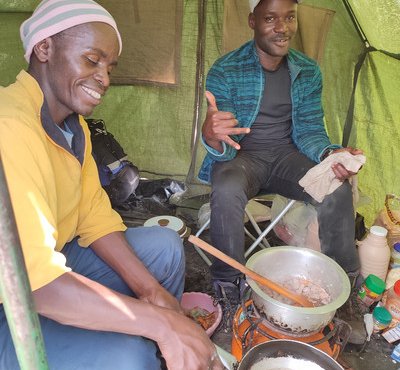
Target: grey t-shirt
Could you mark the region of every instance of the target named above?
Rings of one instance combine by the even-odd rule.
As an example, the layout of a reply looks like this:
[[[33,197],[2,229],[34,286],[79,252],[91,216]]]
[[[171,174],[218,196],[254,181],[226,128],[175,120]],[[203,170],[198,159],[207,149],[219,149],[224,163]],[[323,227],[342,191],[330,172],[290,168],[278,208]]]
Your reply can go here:
[[[286,58],[276,71],[270,71],[264,70],[265,76],[265,86],[259,112],[251,128],[251,132],[244,137],[240,143],[242,150],[247,151],[275,151],[279,146],[279,151],[287,149],[292,149],[294,145],[291,138],[292,126],[292,120],[291,83],[287,62]]]

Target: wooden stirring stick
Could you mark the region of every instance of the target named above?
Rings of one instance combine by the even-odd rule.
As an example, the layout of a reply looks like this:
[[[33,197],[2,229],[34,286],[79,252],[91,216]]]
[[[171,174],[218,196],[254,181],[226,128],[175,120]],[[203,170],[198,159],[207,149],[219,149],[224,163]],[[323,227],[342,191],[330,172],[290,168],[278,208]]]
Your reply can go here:
[[[314,307],[314,305],[305,297],[299,294],[294,293],[280,285],[247,268],[247,267],[238,262],[217,249],[206,242],[196,237],[197,236],[190,235],[188,239],[190,242],[224,262],[240,271],[252,279],[260,284],[269,288],[281,295],[292,300],[293,301],[304,307]]]

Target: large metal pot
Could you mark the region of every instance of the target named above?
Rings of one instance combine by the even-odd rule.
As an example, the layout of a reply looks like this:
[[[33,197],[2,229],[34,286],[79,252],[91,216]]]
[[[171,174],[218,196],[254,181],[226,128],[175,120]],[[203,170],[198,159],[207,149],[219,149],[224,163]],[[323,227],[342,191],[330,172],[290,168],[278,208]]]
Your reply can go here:
[[[291,370],[298,370],[298,361],[296,365],[296,360],[304,360],[320,366],[323,370],[344,370],[343,367],[332,358],[322,351],[306,343],[290,340],[273,340],[256,345],[249,350],[243,358],[238,367],[237,370],[251,370],[251,367],[266,358],[285,357],[284,362],[284,369]]]
[[[289,246],[267,248],[252,255],[245,265],[250,269],[278,283],[285,281],[289,278],[304,278],[322,287],[331,297],[331,303],[319,307],[307,308],[295,306],[283,303],[271,297],[264,292],[257,283],[250,279],[248,281],[252,291],[252,298],[256,307],[268,321],[283,330],[293,335],[308,335],[319,331],[331,322],[337,309],[345,303],[350,293],[350,282],[345,272],[334,260],[323,254],[310,249]]]

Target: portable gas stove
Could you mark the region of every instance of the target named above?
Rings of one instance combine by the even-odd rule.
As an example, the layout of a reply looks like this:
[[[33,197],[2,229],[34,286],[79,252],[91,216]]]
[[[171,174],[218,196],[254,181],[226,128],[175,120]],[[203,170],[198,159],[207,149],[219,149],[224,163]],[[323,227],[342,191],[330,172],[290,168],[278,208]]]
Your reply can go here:
[[[239,362],[247,351],[257,344],[276,339],[289,339],[303,342],[312,345],[326,353],[333,358],[336,359],[344,348],[351,333],[351,328],[349,324],[342,320],[334,318],[333,321],[317,333],[301,335],[286,332],[281,328],[277,327],[259,314],[251,299],[242,303],[235,315],[233,325],[232,348],[232,353]]]

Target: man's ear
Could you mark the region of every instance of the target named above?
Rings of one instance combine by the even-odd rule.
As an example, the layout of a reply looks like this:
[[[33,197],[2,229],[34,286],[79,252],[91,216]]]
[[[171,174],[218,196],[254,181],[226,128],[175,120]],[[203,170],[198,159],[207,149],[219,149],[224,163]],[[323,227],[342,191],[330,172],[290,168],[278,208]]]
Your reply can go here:
[[[41,41],[36,44],[33,48],[33,52],[36,56],[39,61],[41,62],[45,62],[48,60],[51,50],[54,46],[54,43],[50,36]]]
[[[250,13],[248,17],[248,24],[251,29],[254,30],[255,26],[255,17],[254,13]]]

